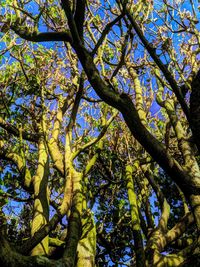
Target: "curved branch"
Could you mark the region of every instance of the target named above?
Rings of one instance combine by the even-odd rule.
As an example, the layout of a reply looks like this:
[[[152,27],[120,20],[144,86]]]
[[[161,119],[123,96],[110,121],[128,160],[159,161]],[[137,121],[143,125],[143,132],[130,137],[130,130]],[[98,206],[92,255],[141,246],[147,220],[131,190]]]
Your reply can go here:
[[[12,134],[17,137],[20,137],[20,133],[19,129],[15,126],[7,122],[1,117],[0,118],[0,127],[1,127],[7,131],[11,134]],[[39,134],[30,133],[23,130],[22,131],[22,138],[28,141],[34,142],[38,142],[38,140],[40,136]]]
[[[177,222],[175,226],[166,233],[165,237],[167,245],[175,241],[180,237],[181,237],[186,230],[189,226],[190,225],[194,222],[194,217],[192,213],[190,212],[189,211],[186,215],[181,218],[179,222]]]
[[[112,21],[111,22],[107,24],[102,33],[101,36],[98,41],[92,52],[93,57],[96,53],[98,49],[102,44],[106,36],[114,25],[119,21],[121,20],[121,18],[125,15],[123,14],[120,15]]]
[[[32,179],[31,174],[29,170],[24,164],[24,162],[21,156],[16,153],[12,152],[10,152],[3,150],[1,145],[0,143],[0,147],[1,151],[0,154],[0,158],[10,161],[12,161],[17,167],[19,171],[23,178],[23,181],[21,186],[26,190],[30,191],[32,189],[30,188]]]
[[[87,149],[98,142],[105,134],[108,128],[115,117],[117,116],[118,112],[119,111],[115,112],[111,118],[107,121],[106,126],[105,124],[103,128],[97,137],[84,145],[78,150],[73,154],[72,158],[75,159],[79,154]]]
[[[66,31],[67,32],[41,32],[31,31],[31,29],[23,28],[21,27],[23,26],[10,25],[10,29],[11,29],[18,35],[22,38],[28,41],[37,42],[41,42],[58,41],[62,41],[72,43],[72,39],[70,33]]]
[[[53,230],[54,230],[57,225],[61,219],[62,219],[65,214],[62,214],[57,212],[48,223],[41,228],[30,238],[21,246],[20,251],[25,255],[26,255],[38,244]]]

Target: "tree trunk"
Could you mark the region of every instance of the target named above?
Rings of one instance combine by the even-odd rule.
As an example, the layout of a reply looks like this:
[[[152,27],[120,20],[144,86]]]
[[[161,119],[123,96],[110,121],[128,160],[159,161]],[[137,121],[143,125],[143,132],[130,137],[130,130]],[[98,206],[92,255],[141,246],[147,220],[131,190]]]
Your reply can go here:
[[[46,225],[49,219],[49,206],[48,185],[48,178],[49,166],[47,152],[46,153],[46,148],[43,141],[39,141],[39,150],[38,167],[36,173],[37,174],[33,177],[34,191],[34,211],[31,231],[31,235],[33,236],[35,232],[36,232],[45,225]],[[47,236],[31,251],[31,255],[48,255],[48,236]]]

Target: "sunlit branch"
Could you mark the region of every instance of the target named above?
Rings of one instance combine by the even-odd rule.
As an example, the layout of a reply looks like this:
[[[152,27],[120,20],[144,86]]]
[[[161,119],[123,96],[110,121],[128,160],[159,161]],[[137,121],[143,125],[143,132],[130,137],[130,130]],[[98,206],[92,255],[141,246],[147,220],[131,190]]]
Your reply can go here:
[[[181,152],[182,156],[184,160],[184,164],[185,166],[192,175],[195,175],[195,173],[199,173],[199,168],[193,152],[189,142],[188,141],[186,137],[187,135],[181,122],[178,117],[176,110],[176,102],[172,97],[171,99],[167,98],[163,101],[162,96],[164,91],[164,87],[162,85],[159,80],[157,80],[158,90],[157,96],[156,99],[157,103],[165,109],[172,125],[178,141],[178,146]],[[191,123],[192,121],[193,117],[192,119],[191,117]],[[194,100],[197,100],[197,96],[196,99]]]
[[[138,210],[139,210],[138,200],[136,195],[135,182],[134,176],[137,175],[136,173],[139,166],[139,162],[135,161],[131,166],[127,164],[125,168],[126,171],[125,178],[127,190],[129,203],[131,216],[131,225],[133,234],[134,242],[134,251],[136,255],[136,266],[140,267],[145,266],[145,260],[144,247],[141,232],[141,228],[139,214]]]
[[[192,213],[190,212],[189,212],[179,220],[180,221],[176,223],[175,226],[168,231],[165,236],[166,241],[167,245],[175,241],[184,234],[184,233],[190,225],[194,223],[194,217]]]
[[[71,91],[71,92],[64,101],[64,103],[61,103],[61,99],[59,102],[60,106],[57,112],[56,118],[54,124],[52,131],[52,136],[49,141],[47,140],[46,139],[48,147],[48,148],[53,161],[56,169],[57,169],[62,176],[64,176],[64,158],[61,152],[60,151],[58,144],[58,138],[60,133],[60,129],[63,118],[64,115],[70,105],[72,104],[73,100],[73,95],[74,91]]]
[[[82,96],[84,88],[84,73],[82,72],[80,79],[78,91],[75,98],[74,103],[71,114],[69,123],[66,129],[66,132],[72,131],[73,128],[75,124],[77,114],[80,103]]]
[[[161,209],[165,198],[165,197],[159,186],[156,182],[152,174],[153,173],[151,173],[147,170],[145,173],[145,175],[153,189],[156,195],[159,202]]]
[[[151,211],[151,207],[149,199],[150,191],[148,181],[146,178],[147,177],[142,177],[142,178],[137,175],[136,174],[135,179],[140,190],[140,192],[138,197],[139,201],[141,197],[141,202],[143,203],[144,209],[144,210],[146,217],[147,224],[149,229],[153,229],[155,227],[154,223],[154,219]]]
[[[163,73],[166,79],[169,83],[175,94],[185,114],[189,122],[190,115],[189,117],[189,110],[187,105],[182,94],[180,89],[175,80],[168,69],[166,65],[165,66],[159,57],[156,53],[156,49],[152,46],[145,37],[143,33],[125,6],[124,5],[125,12],[129,19],[133,27],[141,41],[157,65]]]

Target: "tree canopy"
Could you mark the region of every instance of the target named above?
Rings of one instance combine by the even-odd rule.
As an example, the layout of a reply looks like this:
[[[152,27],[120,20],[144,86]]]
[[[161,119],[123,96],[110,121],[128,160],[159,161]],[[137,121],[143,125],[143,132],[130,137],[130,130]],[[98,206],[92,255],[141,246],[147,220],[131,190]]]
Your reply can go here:
[[[37,266],[73,267],[134,266],[138,267],[199,266],[200,250],[200,165],[200,66],[199,62],[200,42],[200,22],[198,0],[183,1],[112,0],[108,1],[94,0],[61,1],[31,0],[2,0],[0,11],[0,71],[0,232],[0,266],[10,267]]]

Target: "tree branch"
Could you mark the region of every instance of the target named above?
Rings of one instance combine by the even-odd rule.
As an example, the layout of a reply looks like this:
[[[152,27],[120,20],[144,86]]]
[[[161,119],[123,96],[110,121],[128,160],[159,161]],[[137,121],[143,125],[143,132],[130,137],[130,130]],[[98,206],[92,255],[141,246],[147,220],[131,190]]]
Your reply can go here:
[[[165,237],[167,245],[175,241],[180,237],[183,235],[183,234],[187,229],[194,221],[194,217],[192,213],[190,212],[189,212],[178,221],[175,226],[166,233]]]
[[[53,230],[54,230],[57,225],[61,219],[62,219],[65,214],[62,214],[57,212],[48,223],[41,228],[30,238],[21,246],[20,251],[21,252],[25,255],[26,255],[38,244]]]
[[[170,85],[178,100],[189,122],[190,121],[189,110],[189,109],[186,102],[185,101],[180,89],[175,80],[168,69],[166,65],[164,65],[157,54],[155,49],[148,41],[134,19],[133,18],[130,13],[127,9],[125,5],[124,6],[124,10],[130,22],[144,46],[147,50],[150,55],[157,65],[164,75],[166,79]]]
[[[86,1],[84,0],[80,0],[76,1],[76,8],[74,16],[74,19],[76,24],[77,30],[79,34],[81,40],[83,40],[83,29],[85,14]]]
[[[103,128],[97,137],[84,145],[78,150],[73,154],[72,158],[75,159],[79,154],[87,149],[98,142],[105,134],[108,128],[115,117],[117,116],[118,112],[119,111],[115,112],[111,118],[107,121],[106,126],[105,124]]]
[[[183,169],[174,158],[169,155],[162,144],[149,132],[141,122],[136,109],[133,103],[127,94],[120,94],[115,92],[108,87],[105,82],[100,76],[100,74],[94,63],[91,55],[81,43],[74,41],[73,46],[86,73],[89,81],[92,86],[100,98],[110,105],[118,109],[122,113],[127,125],[135,138],[138,140],[147,151],[173,179],[187,196],[193,194],[197,195],[200,194],[200,184],[197,185],[194,179],[187,173]],[[73,32],[73,25],[70,24],[70,29],[74,40],[74,35],[77,34]]]
[[[1,117],[0,118],[0,127],[1,127],[7,131],[11,134],[12,134],[17,137],[21,136],[20,135],[19,129],[15,126],[7,122]],[[38,140],[40,136],[40,134],[36,134],[27,132],[23,130],[22,131],[22,138],[28,141],[34,142],[38,142]]]
[[[106,36],[109,32],[112,27],[119,21],[121,20],[121,18],[125,15],[123,14],[120,15],[112,21],[111,22],[107,24],[102,33],[101,36],[98,41],[92,52],[92,56],[94,56],[96,53],[99,47],[100,47],[104,40]]]
[[[31,29],[26,28],[22,28],[22,26],[17,26],[12,24],[11,26],[10,24],[10,29],[11,29],[18,35],[22,38],[28,41],[37,42],[41,42],[58,41],[62,41],[72,43],[72,39],[70,33],[66,31],[67,32],[41,32],[31,31]]]

